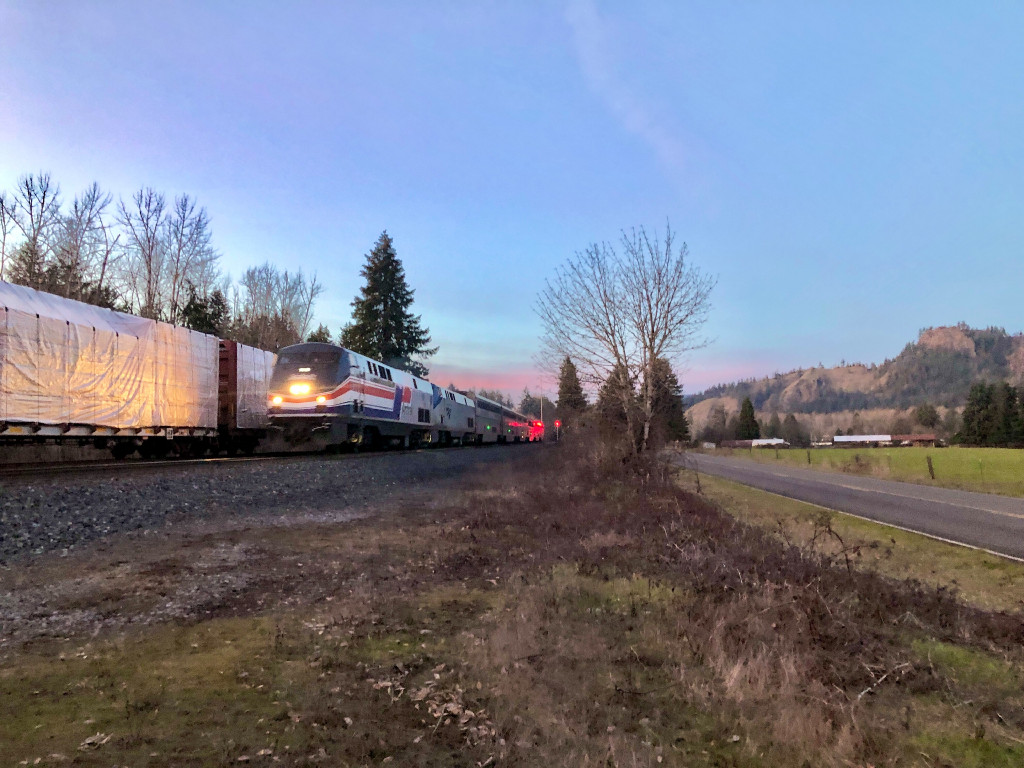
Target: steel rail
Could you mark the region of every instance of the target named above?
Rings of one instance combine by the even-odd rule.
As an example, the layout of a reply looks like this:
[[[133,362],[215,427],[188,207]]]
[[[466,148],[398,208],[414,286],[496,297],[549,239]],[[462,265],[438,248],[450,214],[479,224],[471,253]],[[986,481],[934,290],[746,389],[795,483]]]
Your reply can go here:
[[[0,465],[0,481],[39,478],[53,479],[56,475],[78,475],[91,473],[130,472],[153,470],[157,471],[213,465],[256,463],[271,461],[297,461],[313,459],[331,461],[371,457],[399,453],[435,452],[488,447],[495,444],[485,446],[462,446],[428,447],[331,452],[317,451],[272,453],[247,456],[226,456],[166,459],[128,459],[117,461],[97,460]]]

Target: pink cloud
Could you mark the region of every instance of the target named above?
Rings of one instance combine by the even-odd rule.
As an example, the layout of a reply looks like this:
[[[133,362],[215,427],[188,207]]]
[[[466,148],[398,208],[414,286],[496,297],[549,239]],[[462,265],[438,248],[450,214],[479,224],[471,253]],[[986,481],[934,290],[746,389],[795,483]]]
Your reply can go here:
[[[484,389],[501,391],[511,396],[513,400],[518,401],[525,387],[533,394],[543,394],[553,398],[557,390],[557,384],[552,384],[543,373],[531,368],[521,368],[487,371],[455,365],[435,364],[430,367],[429,379],[433,382],[445,387],[450,381],[461,389]]]

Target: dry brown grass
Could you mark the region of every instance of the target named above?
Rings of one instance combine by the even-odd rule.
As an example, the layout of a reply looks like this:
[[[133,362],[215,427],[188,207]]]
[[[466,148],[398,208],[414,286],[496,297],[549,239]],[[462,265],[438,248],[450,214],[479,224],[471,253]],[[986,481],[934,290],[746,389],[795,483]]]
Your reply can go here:
[[[200,588],[229,579],[237,588],[195,601],[172,618],[135,603],[145,623],[123,614],[116,625],[66,624],[61,641],[26,640],[21,650],[10,650],[0,680],[0,739],[11,742],[19,759],[71,752],[97,729],[112,739],[79,755],[81,764],[219,764],[245,762],[354,765],[815,766],[1021,764],[1024,706],[1019,693],[1021,620],[965,606],[945,592],[847,567],[837,549],[789,545],[672,483],[664,466],[632,459],[617,447],[593,441],[550,448],[534,459],[478,477],[455,494],[406,506],[398,516],[368,516],[355,522],[211,533],[147,546],[135,561],[80,559],[103,578],[86,579],[38,625],[50,627],[61,612],[91,611],[141,586],[148,604],[174,583]],[[42,566],[20,582],[44,594],[59,571]],[[89,726],[67,715],[92,712]]]

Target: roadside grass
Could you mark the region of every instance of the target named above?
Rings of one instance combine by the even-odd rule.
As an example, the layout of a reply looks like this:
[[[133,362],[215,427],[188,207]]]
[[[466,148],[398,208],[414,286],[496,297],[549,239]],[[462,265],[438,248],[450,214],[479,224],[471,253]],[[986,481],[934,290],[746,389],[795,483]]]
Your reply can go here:
[[[248,568],[243,588],[183,619],[79,630],[6,648],[0,673],[0,742],[14,765],[191,765],[658,766],[1014,766],[1024,764],[1024,630],[1019,617],[996,614],[957,600],[950,592],[880,571],[897,553],[847,569],[843,555],[821,539],[798,543],[799,520],[788,542],[771,526],[769,506],[737,495],[723,499],[759,510],[747,523],[718,503],[680,488],[668,468],[644,463],[625,471],[622,454],[596,442],[546,449],[542,456],[468,480],[458,492],[405,508],[400,513],[336,525],[259,528],[190,541],[188,558],[173,537],[164,542],[163,561],[151,550],[145,573],[159,572],[171,581],[192,578],[187,565],[228,538],[251,558],[224,564],[219,576]],[[123,567],[107,569],[94,594],[76,591],[74,611],[127,594],[140,571]]]
[[[718,477],[702,474],[700,478],[701,490],[710,498],[744,522],[772,531],[781,541],[805,548],[811,547],[846,562],[847,556],[854,567],[875,571],[895,579],[914,579],[933,589],[950,591],[969,603],[984,609],[1017,612],[1024,608],[1024,564],[978,550],[945,543],[925,536],[773,494]],[[679,482],[692,490],[696,487],[692,471],[678,473]]]
[[[783,450],[765,449],[723,449],[720,454],[768,464],[777,463],[803,468],[863,475],[933,486],[1019,497],[1024,497],[1024,451],[1018,449],[962,447],[947,448],[905,447],[787,449]],[[930,478],[927,458],[931,458],[935,479]]]

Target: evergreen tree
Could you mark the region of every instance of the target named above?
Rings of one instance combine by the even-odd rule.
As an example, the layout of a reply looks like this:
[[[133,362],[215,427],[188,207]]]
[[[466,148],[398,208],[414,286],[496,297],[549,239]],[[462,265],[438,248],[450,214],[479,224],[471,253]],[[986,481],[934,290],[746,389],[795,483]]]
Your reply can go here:
[[[988,445],[1004,446],[1013,441],[1017,428],[1017,421],[1019,417],[1019,407],[1016,390],[1007,382],[1002,382],[994,386],[993,397],[993,408],[992,431],[987,440]]]
[[[321,323],[316,330],[310,333],[307,338],[307,342],[333,343],[333,339],[330,331],[328,327]]]
[[[993,430],[993,388],[985,382],[978,382],[971,386],[962,416],[961,428],[956,437],[957,441],[969,445],[981,445],[985,444]]]
[[[567,355],[560,369],[557,406],[561,417],[566,426],[574,422],[587,407],[587,401],[583,392],[577,369],[571,359]]]
[[[657,436],[666,441],[686,441],[690,439],[689,427],[683,406],[681,385],[667,360],[656,358],[652,366],[652,375],[654,380],[652,407],[654,416],[652,425]]]
[[[781,422],[778,413],[773,411],[770,418],[768,425],[765,431],[765,437],[770,438],[781,438]]]
[[[539,418],[543,414],[544,418],[546,422],[552,422],[559,417],[557,410],[557,406],[545,396],[535,396],[530,393],[528,388],[524,388],[523,394],[518,409],[522,414]]]
[[[929,403],[923,403],[916,408],[915,413],[915,418],[918,423],[924,427],[929,428],[933,428],[937,426],[940,418],[937,409]]]
[[[380,235],[360,272],[365,281],[360,295],[353,300],[353,321],[342,329],[340,339],[342,346],[418,376],[425,377],[429,371],[421,362],[413,361],[412,357],[427,358],[436,353],[437,347],[429,348],[430,339],[429,330],[421,326],[421,319],[410,312],[414,291],[408,287],[402,265],[396,254],[391,237],[385,231]]]
[[[25,241],[14,250],[9,264],[6,278],[9,282],[44,291],[47,289],[47,267],[45,255],[38,246],[29,241]]]
[[[758,439],[760,436],[760,430],[759,425],[756,419],[754,408],[752,402],[749,397],[745,397],[742,403],[739,415],[739,420],[737,432],[737,439],[744,440]]]
[[[793,446],[805,447],[810,445],[810,436],[807,430],[797,419],[794,414],[790,413],[785,418],[782,423],[780,431],[780,437]]]
[[[613,369],[599,391],[596,406],[597,412],[606,423],[612,425],[625,425],[629,423],[631,414],[627,409],[635,409],[637,406],[635,389],[627,371],[624,366],[619,365]]]
[[[203,298],[198,296],[194,286],[189,285],[189,297],[181,313],[181,321],[184,326],[197,331],[218,336],[224,336],[228,324],[229,312],[227,300],[222,291],[216,289],[207,297]]]
[[[1014,446],[1024,446],[1024,389],[1018,390],[1017,397],[1017,409],[1012,421],[1012,429],[1010,441]]]

